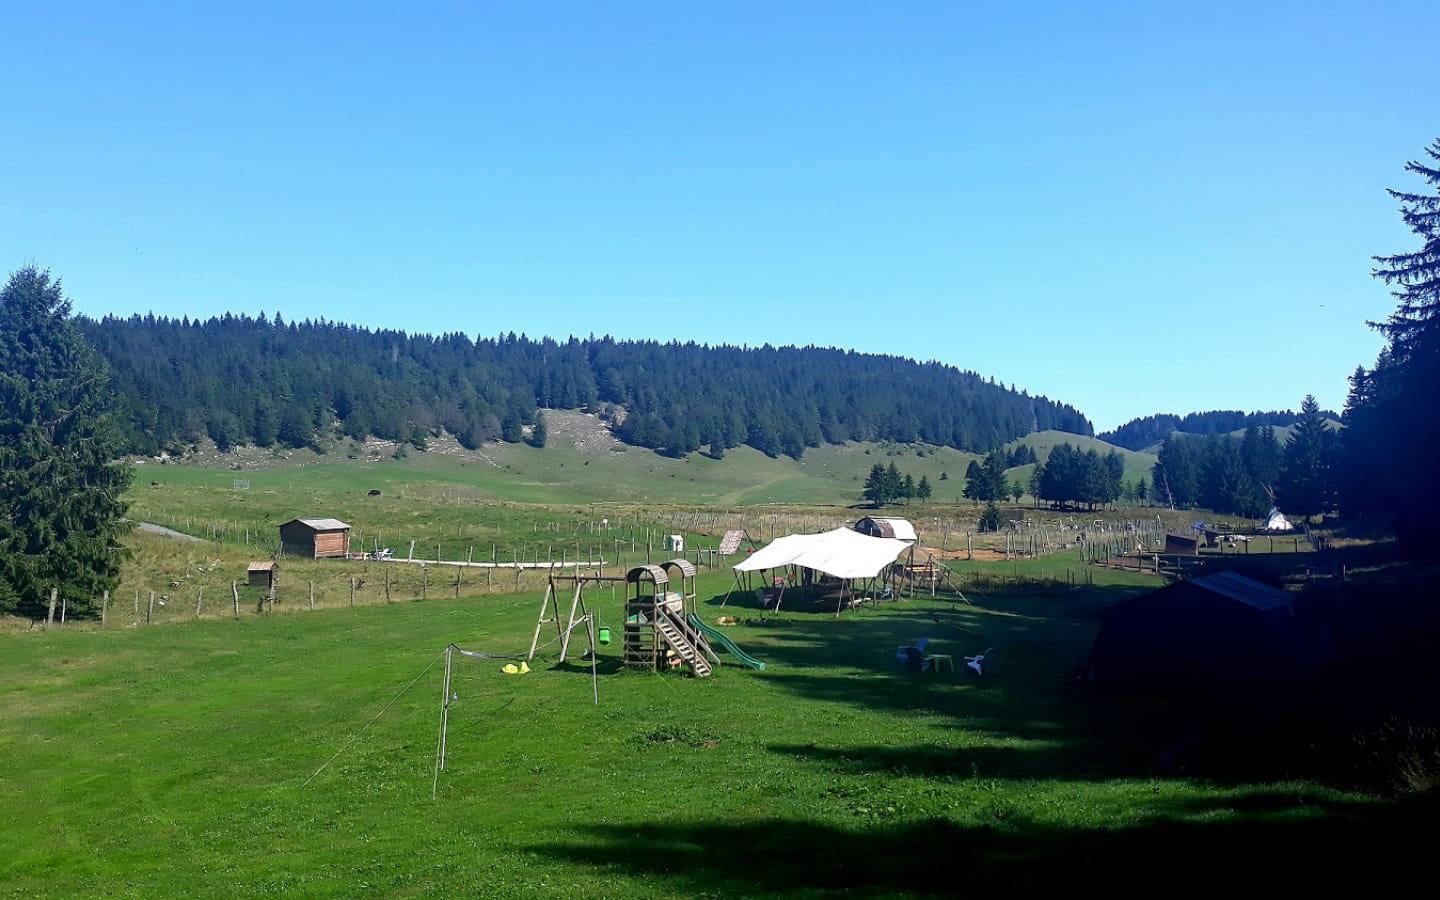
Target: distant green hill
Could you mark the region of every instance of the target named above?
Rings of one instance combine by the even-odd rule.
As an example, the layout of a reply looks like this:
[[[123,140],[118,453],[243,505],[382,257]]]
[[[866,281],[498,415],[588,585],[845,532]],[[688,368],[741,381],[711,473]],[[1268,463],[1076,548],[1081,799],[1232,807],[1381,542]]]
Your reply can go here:
[[[1033,449],[1043,464],[1052,448],[1062,443],[1067,443],[1082,450],[1094,450],[1103,455],[1117,451],[1125,460],[1124,480],[1133,482],[1144,476],[1148,480],[1152,468],[1157,461],[1157,457],[1151,451],[1136,451],[1114,445],[1100,439],[1056,431],[1041,431],[1022,438],[1006,446],[1026,445]],[[1024,478],[1028,480],[1032,465],[1015,468],[1011,473],[1023,473]]]
[[[1277,441],[1283,446],[1296,428],[1293,424],[1286,426],[1272,426]],[[1152,455],[1157,454],[1164,441],[1158,441],[1146,447],[1142,452]],[[1179,431],[1175,431],[1170,434],[1180,436],[1202,438],[1210,435],[1201,434]],[[1225,436],[1238,439],[1243,437],[1246,430],[1242,428],[1225,433]],[[1333,429],[1341,429],[1345,426],[1335,418],[1327,418],[1326,420]]]
[[[251,482],[257,491],[285,484],[296,490],[326,486],[363,494],[373,490],[420,499],[443,496],[447,500],[569,504],[620,502],[741,506],[771,504],[858,506],[866,475],[877,462],[931,484],[930,505],[971,504],[962,496],[968,464],[979,455],[933,445],[866,442],[826,445],[809,450],[800,461],[787,456],[771,457],[749,447],[731,448],[719,461],[699,452],[678,458],[623,444],[597,416],[578,411],[547,411],[548,442],[542,449],[526,443],[496,443],[471,451],[449,438],[432,440],[426,452],[389,441],[342,441],[321,454],[309,449],[282,451],[247,446],[219,454],[212,448],[158,465],[155,459],[146,459],[136,483],[157,479],[227,488],[236,480]],[[1126,480],[1148,475],[1155,457],[1117,448],[1093,438],[1053,431],[1034,434],[1011,444],[1028,443],[1043,460],[1054,446],[1063,442],[1104,453],[1116,450],[1126,458]],[[1009,477],[1027,485],[1032,465],[1009,469]]]

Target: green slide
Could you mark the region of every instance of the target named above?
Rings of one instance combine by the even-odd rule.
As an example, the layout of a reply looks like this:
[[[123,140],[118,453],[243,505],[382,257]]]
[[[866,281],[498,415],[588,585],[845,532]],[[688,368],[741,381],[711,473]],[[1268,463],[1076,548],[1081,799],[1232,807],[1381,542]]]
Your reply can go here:
[[[765,670],[765,663],[750,656],[731,640],[726,634],[707,625],[696,614],[692,613],[688,616],[690,624],[703,634],[707,640],[715,644],[735,658],[740,664],[752,669],[759,670]]]

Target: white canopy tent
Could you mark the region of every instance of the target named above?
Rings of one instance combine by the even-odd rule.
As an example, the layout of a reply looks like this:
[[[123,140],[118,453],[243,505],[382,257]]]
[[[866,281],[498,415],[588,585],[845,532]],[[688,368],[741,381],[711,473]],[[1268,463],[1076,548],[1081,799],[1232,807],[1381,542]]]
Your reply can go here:
[[[795,534],[776,539],[733,567],[739,573],[794,566],[814,570],[843,580],[874,579],[912,546],[909,542],[893,538],[870,537],[845,527],[816,534]]]

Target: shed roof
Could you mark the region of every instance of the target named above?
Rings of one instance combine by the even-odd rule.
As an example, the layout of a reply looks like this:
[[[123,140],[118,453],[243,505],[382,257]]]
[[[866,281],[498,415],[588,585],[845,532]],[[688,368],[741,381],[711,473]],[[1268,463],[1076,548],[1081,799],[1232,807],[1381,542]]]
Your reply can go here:
[[[297,518],[286,524],[299,523],[316,531],[348,530],[351,526],[335,518]]]
[[[262,571],[272,571],[278,569],[278,564],[273,561],[256,561],[248,564],[247,568],[247,572]]]
[[[1220,595],[1247,605],[1263,612],[1289,609],[1291,605],[1289,596],[1284,592],[1232,571],[1224,571],[1195,579],[1190,583]]]

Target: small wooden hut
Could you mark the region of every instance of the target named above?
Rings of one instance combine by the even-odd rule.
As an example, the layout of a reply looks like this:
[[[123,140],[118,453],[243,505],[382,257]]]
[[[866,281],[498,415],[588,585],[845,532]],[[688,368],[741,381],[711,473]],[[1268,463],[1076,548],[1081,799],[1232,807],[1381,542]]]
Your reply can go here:
[[[1189,536],[1167,533],[1165,537],[1165,553],[1179,555],[1199,555],[1199,549],[1203,538],[1196,536]]]
[[[273,561],[254,561],[247,566],[247,582],[248,586],[268,589],[274,587],[275,582],[278,571],[278,564]]]
[[[297,518],[279,526],[282,552],[287,555],[316,559],[323,558],[346,558],[349,552],[349,538],[350,526],[334,518]]]

